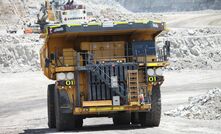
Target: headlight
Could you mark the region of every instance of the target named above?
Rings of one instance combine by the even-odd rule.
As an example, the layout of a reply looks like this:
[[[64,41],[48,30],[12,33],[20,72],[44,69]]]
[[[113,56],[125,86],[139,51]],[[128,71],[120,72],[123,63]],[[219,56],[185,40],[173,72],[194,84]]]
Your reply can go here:
[[[56,79],[59,80],[65,80],[66,78],[66,77],[65,73],[57,73],[56,75]]]
[[[156,72],[156,75],[161,76],[163,75],[163,70],[161,68],[157,68],[155,72]]]
[[[154,74],[154,70],[153,69],[149,69],[148,68],[147,73],[149,76],[153,76]]]
[[[74,73],[70,72],[68,74],[67,72],[67,76],[66,74],[68,80],[73,80],[74,78]]]

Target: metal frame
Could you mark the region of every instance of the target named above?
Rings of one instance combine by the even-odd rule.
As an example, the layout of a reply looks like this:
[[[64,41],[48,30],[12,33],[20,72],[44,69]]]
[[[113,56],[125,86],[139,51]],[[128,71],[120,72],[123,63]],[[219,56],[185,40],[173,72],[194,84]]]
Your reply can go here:
[[[110,114],[110,112],[111,112],[115,113],[113,112],[126,111],[137,111],[141,112],[143,111],[147,111],[151,109],[151,104],[143,104],[145,105],[135,106],[126,105],[122,106],[113,106],[97,107],[75,107],[77,108],[73,109],[73,113],[76,115],[83,115],[98,114],[106,113]]]
[[[157,22],[151,21],[148,21],[144,22],[120,22],[113,22],[113,26],[105,26],[105,21],[104,23],[91,25],[90,23],[88,24],[78,24],[64,25],[60,25],[46,26],[47,30],[47,32],[50,36],[50,34],[63,33],[67,32],[70,33],[86,33],[91,32],[91,33],[95,32],[97,33],[102,32],[113,31],[127,30],[135,30],[133,31],[140,30],[148,30],[152,29],[156,31],[156,33],[163,31],[165,29],[165,25],[164,22]]]
[[[89,94],[88,101],[112,99],[111,97],[115,95],[119,95],[121,98],[125,100],[124,104],[128,104],[127,88],[127,84],[122,82],[126,80],[126,75],[123,73],[126,73],[126,70],[134,70],[138,69],[139,63],[135,62],[127,62],[123,63],[113,62],[100,63],[96,64],[94,61],[93,54],[87,53],[82,53],[78,52],[76,56],[77,64],[76,63],[75,75],[77,99],[77,103],[76,106],[81,106],[80,87],[80,72],[87,72],[88,76],[88,83],[87,81],[88,87],[88,92]],[[119,79],[119,88],[116,88],[112,89],[110,80],[111,76],[116,76],[121,76],[117,79]],[[85,65],[80,65],[81,60],[80,59],[80,55],[85,55],[85,60],[84,58]],[[99,84],[95,86],[97,87],[93,87],[93,83],[97,81],[102,84]],[[131,56],[124,56],[122,57],[126,57],[126,59],[133,57]],[[144,63],[147,64],[147,61],[145,56],[145,60]],[[114,71],[111,66],[115,66],[115,67]],[[110,91],[101,92],[107,89]],[[105,93],[108,96],[103,97]],[[98,98],[92,96],[99,96]],[[96,92],[100,93],[97,95]],[[147,67],[145,67],[146,71]],[[106,93],[109,92],[111,93]]]

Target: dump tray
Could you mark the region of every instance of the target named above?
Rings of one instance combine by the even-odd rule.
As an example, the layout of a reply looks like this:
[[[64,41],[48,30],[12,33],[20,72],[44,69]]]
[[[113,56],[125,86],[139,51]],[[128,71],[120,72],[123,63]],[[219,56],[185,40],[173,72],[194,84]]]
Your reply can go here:
[[[47,26],[47,31],[48,35],[63,35],[66,33],[80,35],[86,35],[84,36],[93,35],[98,35],[102,34],[102,35],[121,34],[139,32],[147,32],[152,34],[156,34],[159,33],[164,30],[165,26],[165,23],[163,22],[147,21],[143,21],[145,22],[116,22],[105,24],[105,22],[103,23],[93,23],[83,24],[59,25]]]

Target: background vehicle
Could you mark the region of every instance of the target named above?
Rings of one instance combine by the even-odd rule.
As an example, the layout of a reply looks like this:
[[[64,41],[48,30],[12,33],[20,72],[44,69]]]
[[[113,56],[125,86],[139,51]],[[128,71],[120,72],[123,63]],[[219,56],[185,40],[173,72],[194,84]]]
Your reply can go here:
[[[67,24],[77,23],[80,24],[86,22],[87,22],[87,16],[86,7],[83,5],[75,3],[73,0],[72,1],[68,0],[52,0],[54,1],[45,0],[45,3],[41,5],[41,8],[39,14],[37,15],[38,21],[37,23],[40,24],[41,30],[43,30],[45,25],[48,24],[53,24],[55,23],[60,24],[58,23]]]
[[[37,24],[33,24],[31,25],[26,28],[25,28],[24,32],[25,34],[32,33],[39,33],[37,34],[41,33],[40,27],[41,26]]]
[[[82,127],[83,123],[83,119],[93,117],[112,117],[114,125],[140,124],[145,127],[156,126],[160,125],[161,111],[161,102],[160,87],[164,80],[162,72],[162,68],[169,64],[166,61],[169,54],[169,43],[168,41],[162,49],[157,47],[155,43],[155,37],[165,29],[165,24],[161,22],[147,21],[142,22],[116,22],[79,24],[65,25],[58,25],[48,26],[46,29],[45,43],[41,50],[41,66],[45,75],[50,79],[55,80],[56,83],[48,86],[48,124],[50,128],[56,128],[59,130],[67,130]]]

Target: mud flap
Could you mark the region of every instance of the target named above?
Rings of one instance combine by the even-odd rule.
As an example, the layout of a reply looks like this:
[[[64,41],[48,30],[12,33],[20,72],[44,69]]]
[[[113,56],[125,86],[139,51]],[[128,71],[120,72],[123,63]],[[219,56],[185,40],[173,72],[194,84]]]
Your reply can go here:
[[[73,113],[73,106],[70,101],[68,94],[65,90],[61,89],[63,90],[59,90],[59,98],[60,102],[59,100],[60,104],[60,109],[61,113]]]

